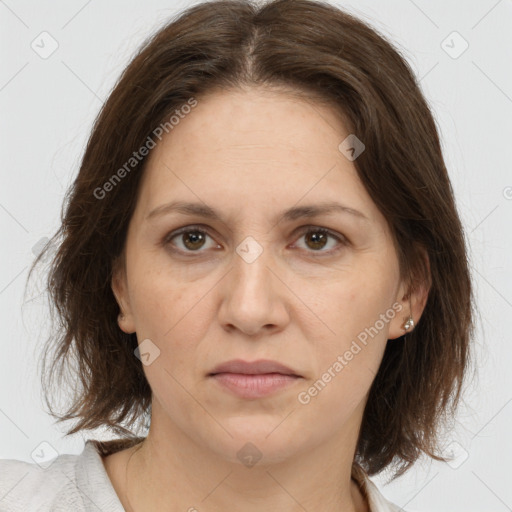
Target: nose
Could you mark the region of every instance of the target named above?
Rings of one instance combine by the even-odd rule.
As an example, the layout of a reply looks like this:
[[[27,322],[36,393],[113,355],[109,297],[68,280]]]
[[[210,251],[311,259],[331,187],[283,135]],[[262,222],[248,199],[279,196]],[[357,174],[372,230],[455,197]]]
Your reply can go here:
[[[256,244],[262,251],[255,259],[245,257],[243,250],[233,255],[233,266],[221,283],[222,302],[219,311],[219,321],[225,330],[232,331],[236,329],[250,336],[265,335],[283,330],[290,320],[287,302],[291,293],[285,284],[270,252],[253,240],[252,251]]]

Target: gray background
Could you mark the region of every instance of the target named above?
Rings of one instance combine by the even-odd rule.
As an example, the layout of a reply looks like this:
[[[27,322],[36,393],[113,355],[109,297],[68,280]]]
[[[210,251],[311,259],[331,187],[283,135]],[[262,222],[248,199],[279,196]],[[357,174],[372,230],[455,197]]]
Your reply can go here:
[[[470,246],[479,313],[476,346],[477,377],[469,383],[454,431],[446,435],[446,451],[456,458],[449,464],[422,460],[404,477],[386,486],[386,474],[373,479],[388,498],[409,511],[512,511],[509,461],[512,449],[510,434],[512,414],[511,338],[508,323],[512,313],[512,271],[510,261],[512,245],[512,174],[510,165],[512,142],[512,72],[510,55],[512,46],[512,4],[511,0],[453,1],[399,0],[336,3],[371,23],[399,47],[412,66],[433,109],[441,133],[445,156]],[[0,82],[0,160],[1,164],[0,217],[2,243],[0,273],[0,310],[3,335],[0,371],[0,457],[31,461],[34,451],[81,453],[85,437],[109,438],[104,432],[80,434],[64,439],[63,426],[56,427],[52,418],[43,411],[36,365],[48,324],[48,313],[43,299],[33,287],[23,296],[27,271],[42,240],[57,230],[64,193],[75,176],[92,123],[112,85],[141,42],[172,15],[192,4],[188,1],[63,0],[48,2],[0,0],[1,53]],[[50,56],[51,44],[59,46]]]

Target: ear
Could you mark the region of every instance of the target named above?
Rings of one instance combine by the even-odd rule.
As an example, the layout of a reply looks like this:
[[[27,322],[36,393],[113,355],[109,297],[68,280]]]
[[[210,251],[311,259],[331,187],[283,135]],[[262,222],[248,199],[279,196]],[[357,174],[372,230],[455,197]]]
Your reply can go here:
[[[424,265],[424,271],[420,279],[416,279],[408,285],[402,281],[395,301],[400,304],[401,308],[390,322],[390,327],[388,333],[388,339],[395,339],[407,333],[412,331],[415,327],[406,331],[403,326],[407,319],[411,316],[414,322],[414,326],[417,325],[423,313],[428,297],[431,285],[430,265],[428,255],[425,250],[422,250]]]
[[[120,313],[117,320],[120,328],[125,333],[130,334],[135,332],[135,324],[129,300],[127,281],[126,270],[123,255],[114,261],[111,283],[112,290],[120,309]]]

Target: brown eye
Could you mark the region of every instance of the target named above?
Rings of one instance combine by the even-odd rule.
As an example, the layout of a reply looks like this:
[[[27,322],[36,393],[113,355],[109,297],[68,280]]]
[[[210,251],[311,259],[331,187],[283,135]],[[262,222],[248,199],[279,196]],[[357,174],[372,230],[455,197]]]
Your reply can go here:
[[[306,242],[310,248],[317,250],[322,249],[326,244],[328,240],[329,236],[328,234],[318,231],[308,231],[305,235]]]
[[[199,248],[204,244],[205,236],[204,232],[194,231],[189,231],[182,234],[182,240],[185,246],[190,250],[195,250]]]
[[[319,256],[328,255],[347,245],[348,241],[343,236],[335,234],[324,228],[316,227],[309,227],[302,232],[301,236],[305,241],[305,251],[312,253],[317,252]],[[325,246],[329,249],[324,250]],[[332,239],[334,243],[330,242]]]
[[[164,241],[164,245],[170,245],[175,247],[179,251],[184,252],[182,253],[204,252],[203,248],[208,248],[207,241],[209,237],[212,241],[210,248],[219,247],[219,246],[215,244],[208,233],[204,230],[192,227],[186,227],[172,233],[167,236]]]
[[[205,230],[192,226],[187,226],[169,234],[163,241],[164,245],[172,246],[172,250],[183,254],[204,253],[208,248],[212,249],[221,248]],[[341,235],[335,234],[325,228],[317,227],[309,227],[302,231],[301,238],[305,240],[304,247],[300,247],[311,254],[315,252],[314,256],[327,256],[348,245],[348,241]],[[211,245],[208,247],[208,237],[211,241]]]

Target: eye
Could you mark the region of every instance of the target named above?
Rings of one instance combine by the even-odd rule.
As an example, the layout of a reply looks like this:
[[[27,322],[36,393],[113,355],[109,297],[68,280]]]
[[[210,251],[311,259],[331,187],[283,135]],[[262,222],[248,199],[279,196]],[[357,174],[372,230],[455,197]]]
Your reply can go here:
[[[164,243],[165,245],[169,244],[174,245],[182,252],[203,252],[199,250],[204,247],[206,239],[211,237],[205,230],[195,226],[187,226],[171,233],[165,238]],[[178,243],[172,243],[173,239],[177,239]],[[221,247],[217,244],[212,244],[218,248]]]
[[[320,255],[329,254],[335,252],[349,243],[342,235],[337,235],[326,229],[321,227],[309,226],[301,231],[301,238],[305,236],[306,249],[313,249],[309,252],[323,253]],[[338,242],[338,248],[336,243],[331,244],[334,248],[326,250],[321,250],[329,245],[329,238]]]
[[[198,226],[187,226],[175,231],[166,236],[163,242],[164,245],[172,245],[181,253],[194,253],[205,252],[200,249],[219,249],[222,247],[214,242],[208,248],[207,239],[213,240],[206,230]],[[300,231],[300,238],[305,237],[306,245],[305,251],[320,253],[319,256],[333,253],[348,245],[348,241],[341,235],[334,234],[326,228],[311,226],[307,226]],[[339,242],[330,245],[335,247],[324,251],[323,249],[329,246],[329,239]],[[172,241],[176,239],[176,243]]]

